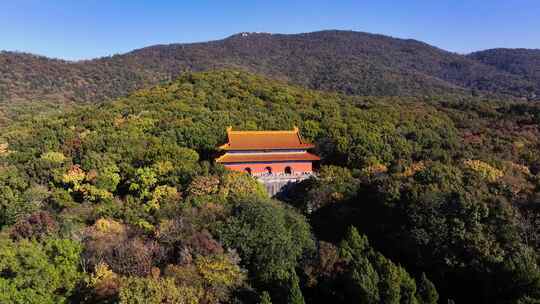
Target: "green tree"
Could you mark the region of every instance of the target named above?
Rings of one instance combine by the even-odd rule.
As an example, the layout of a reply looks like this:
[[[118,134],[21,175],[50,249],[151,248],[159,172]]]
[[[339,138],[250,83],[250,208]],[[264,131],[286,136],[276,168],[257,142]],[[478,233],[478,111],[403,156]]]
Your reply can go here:
[[[425,274],[426,273],[422,273],[421,277],[418,283],[418,291],[419,297],[422,303],[425,304],[434,304],[438,303],[439,296],[437,291],[433,283],[429,280]]]
[[[237,249],[243,264],[249,269],[249,274],[258,284],[263,285],[271,284],[278,285],[291,280],[291,276],[295,275],[294,270],[298,265],[300,257],[307,252],[314,249],[314,244],[309,227],[304,217],[277,202],[254,199],[253,201],[244,201],[234,205],[232,216],[219,227],[218,235],[225,246]]]
[[[198,291],[190,287],[181,286],[177,286],[173,279],[168,278],[160,279],[132,277],[127,277],[122,282],[119,295],[120,301],[121,303],[130,304],[156,304],[167,303],[190,304],[199,304],[199,298]]]
[[[404,268],[396,265],[391,261],[376,251],[370,246],[366,236],[360,235],[355,227],[351,227],[346,237],[340,244],[340,254],[343,259],[347,263],[348,269],[345,273],[345,281],[347,285],[345,292],[348,294],[344,297],[350,297],[360,299],[365,303],[401,303],[413,304],[418,303],[418,298],[415,281]]]
[[[350,268],[348,275],[348,288],[350,293],[356,298],[361,299],[362,302],[367,303],[378,303],[380,299],[378,286],[379,282],[379,275],[368,259],[369,251],[369,245],[366,236],[361,236],[355,228],[351,228],[345,240],[340,245],[340,254],[345,261],[349,264]]]
[[[289,280],[290,282],[288,300],[287,302],[291,304],[305,304],[304,298],[301,290],[299,284],[298,276],[297,276],[296,273],[292,274]]]
[[[55,239],[49,239],[41,243],[24,239],[17,242],[6,240],[0,240],[0,303],[41,303],[68,303],[69,296],[73,294],[76,286],[84,276],[80,266],[81,245],[71,240]]]
[[[153,169],[149,167],[145,167],[143,168],[139,168],[136,170],[136,174],[133,180],[130,184],[129,189],[130,190],[138,194],[140,198],[150,198],[151,194],[153,188],[157,182],[157,175]]]
[[[243,173],[233,172],[226,172],[222,177],[220,192],[221,194],[230,200],[234,201],[238,201],[246,198],[250,198],[263,199],[268,197],[266,190],[262,184],[258,182],[253,178],[248,175]]]
[[[259,304],[272,304],[271,298],[268,292],[267,291],[263,291],[260,297],[260,301]]]
[[[15,166],[4,167],[0,166],[0,228],[5,225],[10,225],[16,222],[18,218],[33,213],[39,209],[41,201],[32,199],[29,201],[26,199],[30,197],[24,193],[28,190],[28,182]]]

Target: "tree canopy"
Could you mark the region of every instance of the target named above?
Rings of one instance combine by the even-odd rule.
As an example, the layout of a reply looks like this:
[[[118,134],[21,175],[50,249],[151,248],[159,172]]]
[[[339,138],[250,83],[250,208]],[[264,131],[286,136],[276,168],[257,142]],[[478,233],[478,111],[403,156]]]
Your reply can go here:
[[[109,103],[74,107],[61,112],[30,116],[0,128],[0,303],[138,303],[148,298],[157,303],[325,303],[433,303],[447,301],[485,303],[532,303],[539,300],[540,200],[540,109],[536,104],[458,97],[366,97],[314,91],[238,71],[226,70],[185,74],[174,81],[134,93]],[[229,172],[212,161],[220,153],[215,148],[226,140],[226,126],[249,130],[280,130],[299,126],[304,137],[316,144],[315,152],[322,156],[317,176],[295,185],[280,199],[270,198],[260,183],[246,174]]]

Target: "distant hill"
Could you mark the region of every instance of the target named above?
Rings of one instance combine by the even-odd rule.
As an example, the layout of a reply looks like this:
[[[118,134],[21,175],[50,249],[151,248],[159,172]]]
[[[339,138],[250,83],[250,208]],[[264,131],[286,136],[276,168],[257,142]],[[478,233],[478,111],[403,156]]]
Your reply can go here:
[[[69,101],[89,102],[106,100],[124,95],[136,89],[173,79],[186,70],[197,71],[221,68],[237,68],[312,88],[362,95],[413,96],[464,92],[501,94],[524,98],[540,94],[540,82],[538,78],[538,59],[530,66],[524,63],[530,71],[525,73],[517,72],[503,64],[496,64],[477,53],[466,56],[449,52],[418,41],[398,39],[380,35],[348,31],[323,31],[311,33],[289,35],[257,33],[241,33],[222,40],[202,43],[161,45],[153,46],[110,57],[76,62],[70,62],[21,53],[0,52],[0,100],[15,101],[39,100],[64,102]],[[505,53],[497,53],[498,61],[504,62]]]
[[[491,49],[489,50],[476,52],[469,55],[468,57],[494,67],[500,70],[516,75],[536,84],[534,88],[530,88],[532,92],[536,91],[537,96],[538,94],[538,87],[540,84],[540,49]]]

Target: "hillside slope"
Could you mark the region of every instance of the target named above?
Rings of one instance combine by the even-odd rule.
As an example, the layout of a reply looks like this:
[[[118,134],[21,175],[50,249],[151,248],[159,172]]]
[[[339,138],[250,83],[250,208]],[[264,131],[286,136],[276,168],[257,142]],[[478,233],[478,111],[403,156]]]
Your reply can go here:
[[[333,90],[355,95],[378,95],[397,96],[426,95],[472,91],[480,91],[524,97],[540,90],[538,81],[476,60],[472,57],[451,53],[418,41],[398,39],[380,35],[348,31],[324,31],[292,35],[253,33],[238,34],[222,40],[202,43],[161,45],[144,48],[126,54],[86,61],[70,62],[25,54],[6,52],[0,53],[0,100],[15,101],[42,100],[65,101],[101,101],[125,95],[134,90],[172,79],[187,70],[198,71],[219,68],[239,68],[314,89]]]
[[[540,49],[493,49],[471,53],[468,57],[494,67],[498,69],[521,77],[536,84],[535,88],[537,88],[540,83]],[[531,87],[531,93],[538,95],[538,91]]]
[[[540,105],[529,103],[497,103],[474,98],[434,98],[427,104],[425,98],[349,96],[311,90],[239,71],[188,73],[169,83],[135,92],[110,103],[76,106],[71,111],[43,116],[32,116],[3,128],[0,137],[0,284],[0,303],[15,303],[29,295],[39,295],[23,303],[130,303],[147,300],[152,303],[258,303],[264,294],[274,304],[296,303],[289,300],[292,293],[304,303],[328,303],[345,304],[370,293],[369,303],[441,303],[534,303],[540,300],[540,208]],[[241,130],[281,130],[299,126],[305,139],[316,144],[315,152],[323,158],[318,177],[298,184],[282,202],[269,200],[258,182],[243,174],[231,174],[212,161],[226,138],[226,126]]]

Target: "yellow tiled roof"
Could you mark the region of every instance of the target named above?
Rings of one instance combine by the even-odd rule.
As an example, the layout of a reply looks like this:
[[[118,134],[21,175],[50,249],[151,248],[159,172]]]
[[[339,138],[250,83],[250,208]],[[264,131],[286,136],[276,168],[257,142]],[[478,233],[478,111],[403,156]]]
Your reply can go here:
[[[260,150],[283,149],[307,149],[312,148],[315,146],[309,143],[304,143],[299,133],[299,129],[295,127],[293,130],[267,131],[233,131],[231,127],[227,129],[228,143],[219,147],[221,150]]]

